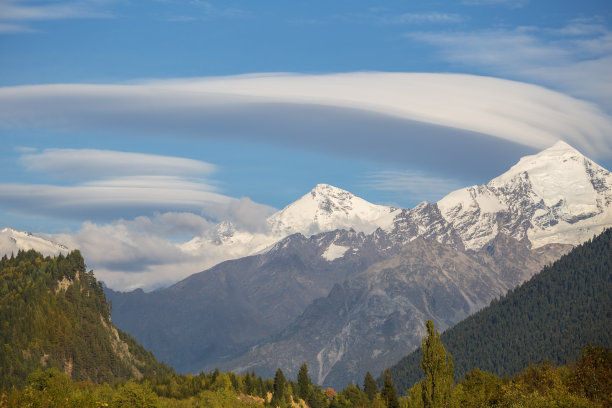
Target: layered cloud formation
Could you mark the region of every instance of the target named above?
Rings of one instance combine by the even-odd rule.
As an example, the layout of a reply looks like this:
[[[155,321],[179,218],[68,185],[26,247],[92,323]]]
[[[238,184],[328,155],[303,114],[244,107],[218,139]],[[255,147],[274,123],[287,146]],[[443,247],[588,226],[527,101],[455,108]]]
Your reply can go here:
[[[201,138],[242,140],[277,143],[287,146],[312,149],[340,154],[356,154],[376,160],[415,160],[416,164],[434,167],[449,163],[444,151],[450,151],[456,159],[473,159],[470,144],[505,143],[515,153],[526,148],[543,149],[561,138],[595,158],[609,155],[612,150],[609,134],[612,128],[612,119],[595,105],[539,86],[489,77],[448,74],[354,73],[350,74],[315,75],[268,74],[143,82],[130,85],[97,85],[77,84],[10,87],[0,89],[0,127],[41,127],[66,130],[99,130],[180,135]],[[419,146],[418,154],[411,155],[409,147],[415,143]],[[438,149],[442,143],[452,149]],[[466,166],[457,166],[457,172]]]

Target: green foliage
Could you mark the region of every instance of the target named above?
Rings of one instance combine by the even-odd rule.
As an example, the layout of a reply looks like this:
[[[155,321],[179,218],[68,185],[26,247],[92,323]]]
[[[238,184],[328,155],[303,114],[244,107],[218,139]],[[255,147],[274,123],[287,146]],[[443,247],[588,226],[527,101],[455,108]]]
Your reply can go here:
[[[307,401],[310,395],[313,391],[311,379],[308,375],[308,371],[307,364],[303,363],[298,373],[297,378],[297,383],[298,397],[305,401]]]
[[[440,339],[440,335],[434,327],[434,323],[429,320],[426,322],[427,336],[422,342],[423,356],[421,360],[421,367],[425,374],[425,378],[422,383],[422,395],[423,403],[425,408],[440,408],[449,406],[451,398],[451,394],[454,384],[454,370],[452,356],[445,349]],[[389,369],[389,377],[391,376]]]
[[[134,381],[129,381],[121,387],[115,394],[112,400],[113,407],[122,408],[154,408],[158,406],[158,397],[151,389],[147,383],[138,383]]]
[[[378,388],[376,382],[372,376],[369,371],[368,371],[365,376],[364,383],[364,391],[370,401],[373,401],[378,391]]]
[[[84,261],[79,251],[74,251],[67,255],[51,258],[32,251],[18,251],[17,256],[0,258],[0,389],[25,385],[28,374],[40,369],[54,367],[69,374],[71,378],[78,381],[107,382],[131,378],[137,371],[143,374],[168,373],[171,369],[157,362],[152,355],[125,333],[119,333],[120,338],[128,345],[129,353],[121,352],[110,318],[110,314],[101,283],[97,282],[92,271],[86,272]]]
[[[575,371],[571,379],[571,389],[576,393],[586,397],[591,400],[601,403],[603,406],[612,407],[612,350],[599,346],[595,346],[589,345],[583,350],[582,357],[576,364]]]
[[[471,373],[467,373],[464,380],[456,387],[454,397],[460,407],[487,408],[500,402],[502,397],[502,388],[504,385],[504,381],[498,377],[490,373],[474,368]]]
[[[567,364],[579,358],[582,348],[592,343],[612,348],[612,295],[612,229],[607,229],[603,233],[579,246],[550,266],[545,267],[540,273],[500,299],[492,301],[488,307],[473,315],[443,333],[441,338],[447,350],[453,355],[456,375],[461,377],[476,367],[497,375],[513,375],[534,362],[548,361],[555,364]],[[392,367],[393,380],[400,393],[406,393],[408,388],[423,378],[422,371],[418,369],[423,351],[417,350]]]
[[[279,407],[283,408],[287,406],[288,401],[288,397],[287,382],[285,377],[280,367],[276,372],[274,379],[274,383],[272,399],[271,398],[270,405],[273,407]]]
[[[391,373],[390,369],[386,369],[383,374],[383,386],[380,393],[382,401],[384,401],[387,408],[399,408],[399,402],[397,396],[396,390],[393,385],[391,377]]]

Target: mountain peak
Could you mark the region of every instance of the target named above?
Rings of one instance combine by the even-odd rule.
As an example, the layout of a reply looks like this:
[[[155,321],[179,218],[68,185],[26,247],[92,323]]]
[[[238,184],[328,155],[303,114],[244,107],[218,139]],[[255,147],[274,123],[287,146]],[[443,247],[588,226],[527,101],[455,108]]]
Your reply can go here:
[[[559,141],[549,148],[533,155],[523,157],[506,172],[482,186],[474,186],[452,192],[437,203],[445,219],[457,228],[467,248],[478,249],[492,239],[499,230],[518,240],[527,238],[534,247],[555,243],[579,244],[593,235],[612,222],[612,173],[598,165],[565,142]],[[500,223],[502,213],[504,221]]]
[[[310,195],[314,198],[318,197],[321,198],[326,198],[339,197],[350,198],[355,197],[355,195],[347,191],[337,187],[327,184],[322,183],[317,185],[310,191]]]
[[[522,158],[506,172],[491,181],[489,185],[497,187],[506,184],[516,177],[525,175],[531,179],[540,179],[544,178],[547,180],[539,180],[544,184],[564,182],[570,182],[577,178],[582,178],[586,177],[586,166],[596,167],[600,167],[564,141],[558,141],[552,146],[534,155],[529,155]]]
[[[339,229],[347,229],[351,228],[363,232],[372,232],[378,227],[377,220],[393,211],[392,207],[373,204],[343,189],[326,184],[317,184],[311,191],[267,219],[273,234],[279,235],[288,235],[299,232],[306,236],[321,232]]]
[[[548,148],[543,151],[543,152],[548,151],[567,151],[578,152],[577,150],[566,142],[562,140],[558,140],[555,144]]]

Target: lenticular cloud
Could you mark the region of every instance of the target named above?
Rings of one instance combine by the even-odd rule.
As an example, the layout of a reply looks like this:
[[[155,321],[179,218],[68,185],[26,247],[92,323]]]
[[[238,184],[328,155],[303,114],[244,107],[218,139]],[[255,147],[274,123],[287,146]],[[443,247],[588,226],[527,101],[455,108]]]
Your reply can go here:
[[[547,147],[560,138],[596,157],[610,154],[612,146],[609,136],[612,130],[612,119],[595,105],[539,86],[496,78],[454,74],[396,73],[350,73],[322,75],[270,74],[149,81],[125,85],[60,84],[0,88],[0,127],[45,127],[76,130],[95,129],[181,134],[190,136],[273,142],[289,145],[331,149],[346,149],[346,142],[361,146],[360,154],[381,155],[379,144],[389,142],[395,150],[407,141],[413,142],[425,137],[418,124],[438,127],[439,140],[460,138],[473,134],[539,149]]]

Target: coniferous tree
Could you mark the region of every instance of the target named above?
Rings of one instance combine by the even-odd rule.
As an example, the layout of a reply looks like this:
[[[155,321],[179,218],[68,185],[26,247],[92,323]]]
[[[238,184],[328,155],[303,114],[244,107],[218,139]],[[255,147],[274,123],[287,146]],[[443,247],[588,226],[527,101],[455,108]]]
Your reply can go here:
[[[303,363],[298,374],[297,378],[298,396],[306,402],[310,395],[312,388],[312,384],[311,380],[308,375],[308,371],[307,364]]]
[[[423,356],[421,362],[421,367],[425,373],[425,377],[422,388],[422,397],[425,408],[440,408],[447,407],[450,402],[451,394],[454,383],[454,373],[452,357],[445,349],[440,340],[440,336],[432,321],[428,320],[426,323],[427,331],[427,337],[422,340]]]
[[[369,371],[366,374],[364,381],[364,391],[370,401],[373,401],[378,391],[377,385],[375,380],[372,376]]]
[[[399,408],[399,403],[396,391],[393,385],[391,378],[391,372],[388,368],[384,371],[383,378],[383,387],[381,390],[381,396],[382,400],[386,403],[387,408]]]
[[[287,383],[286,379],[281,369],[278,368],[274,377],[273,394],[270,403],[273,407],[279,407],[284,408],[286,405]]]

